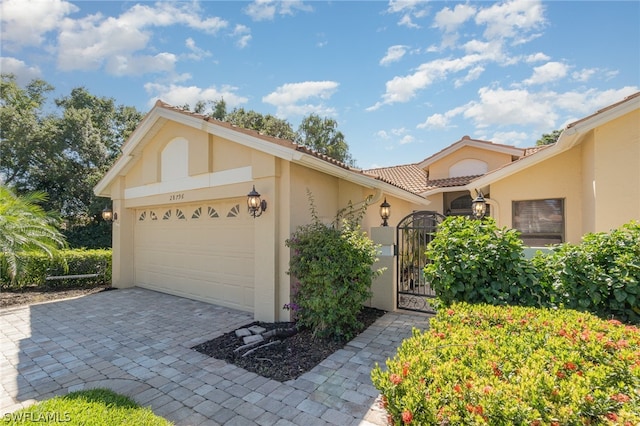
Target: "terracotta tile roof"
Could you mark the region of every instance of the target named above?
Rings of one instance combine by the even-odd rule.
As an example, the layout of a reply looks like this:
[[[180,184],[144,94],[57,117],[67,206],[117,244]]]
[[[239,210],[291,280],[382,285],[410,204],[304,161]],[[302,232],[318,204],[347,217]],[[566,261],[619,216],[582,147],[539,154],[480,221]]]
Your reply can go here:
[[[534,154],[553,145],[554,144],[549,144],[547,145],[543,145],[526,148],[525,147],[525,152],[524,157]]]
[[[440,188],[453,187],[464,186],[483,175],[474,175],[472,176],[463,176],[432,180],[427,180],[427,190],[430,190]]]
[[[408,165],[404,165],[364,170],[363,173],[376,177],[378,179],[417,194],[424,192],[427,188],[427,177],[426,172],[413,164]]]

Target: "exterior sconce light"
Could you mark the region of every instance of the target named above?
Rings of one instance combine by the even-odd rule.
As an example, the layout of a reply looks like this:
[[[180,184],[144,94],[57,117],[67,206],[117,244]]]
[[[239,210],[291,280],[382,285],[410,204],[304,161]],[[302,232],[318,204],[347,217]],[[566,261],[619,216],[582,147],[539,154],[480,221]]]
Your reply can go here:
[[[382,226],[386,227],[387,225],[388,227],[388,220],[390,216],[390,205],[387,201],[385,196],[385,198],[384,202],[380,205],[380,215],[383,220]]]
[[[108,222],[112,221],[117,220],[117,213],[113,212],[108,206],[102,210],[101,215],[103,219],[104,220]]]
[[[481,219],[486,215],[487,204],[485,199],[481,191],[479,191],[476,199],[472,201],[472,212],[473,216],[477,219]]]
[[[252,190],[247,196],[247,200],[248,210],[251,215],[255,218],[260,216],[267,208],[267,204],[266,200],[261,200],[260,195],[256,190],[254,185]]]

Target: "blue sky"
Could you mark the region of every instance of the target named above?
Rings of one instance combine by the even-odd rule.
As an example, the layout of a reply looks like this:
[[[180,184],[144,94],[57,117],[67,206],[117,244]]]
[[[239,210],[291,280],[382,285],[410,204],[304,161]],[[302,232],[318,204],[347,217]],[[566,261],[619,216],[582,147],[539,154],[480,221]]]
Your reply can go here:
[[[191,1],[185,2],[24,0],[1,0],[1,71],[15,73],[22,84],[39,77],[56,86],[56,96],[68,95],[73,87],[83,86],[95,95],[113,97],[117,104],[131,105],[146,113],[158,98],[174,105],[224,98],[229,110],[239,107],[287,119],[296,130],[301,118],[313,112],[336,120],[359,167],[370,168],[418,162],[465,136],[523,147],[530,146],[541,136],[640,90],[640,1],[632,1],[394,1]]]

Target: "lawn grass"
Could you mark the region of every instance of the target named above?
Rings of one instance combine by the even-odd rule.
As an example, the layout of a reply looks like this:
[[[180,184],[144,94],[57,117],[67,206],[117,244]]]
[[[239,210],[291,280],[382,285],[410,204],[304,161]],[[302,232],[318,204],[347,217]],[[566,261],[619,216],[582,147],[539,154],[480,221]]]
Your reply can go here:
[[[52,423],[61,423],[67,425],[81,425],[104,426],[125,425],[148,426],[169,426],[173,424],[163,418],[156,415],[148,408],[140,406],[130,398],[107,389],[94,389],[74,392],[62,396],[58,396],[3,416],[0,423],[10,425],[22,425]]]

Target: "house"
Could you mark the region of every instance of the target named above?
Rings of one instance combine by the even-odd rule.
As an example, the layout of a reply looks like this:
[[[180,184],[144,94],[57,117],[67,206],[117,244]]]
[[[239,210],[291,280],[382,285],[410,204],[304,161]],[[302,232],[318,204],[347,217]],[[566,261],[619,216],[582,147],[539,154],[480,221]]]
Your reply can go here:
[[[429,208],[445,215],[471,215],[471,201],[478,193],[482,193],[488,205],[488,214],[494,218],[499,226],[518,229],[522,234],[522,239],[528,246],[539,247],[562,242],[579,243],[584,234],[592,232],[606,232],[634,219],[640,221],[640,91],[591,115],[566,126],[555,144],[528,148],[520,148],[472,139],[467,136],[419,163],[364,171],[406,187],[430,201]]]
[[[429,201],[401,185],[370,175],[288,141],[270,137],[172,107],[159,101],[145,117],[122,148],[122,154],[94,189],[96,195],[111,198],[113,205],[113,286],[119,288],[137,286],[252,312],[258,321],[289,320],[289,313],[281,308],[289,300],[291,279],[287,274],[290,253],[284,242],[298,226],[311,222],[309,192],[322,221],[331,222],[338,210],[352,203],[354,207],[371,204],[363,221],[363,228],[368,230],[381,224],[378,207],[385,199],[399,210],[425,209]],[[248,194],[254,190],[261,195],[264,207],[253,214],[248,211]]]
[[[351,203],[356,207],[369,204],[362,226],[382,248],[379,265],[388,268],[374,283],[371,305],[387,310],[396,309],[400,288],[394,248],[398,242],[394,226],[417,211],[431,210],[443,215],[470,215],[472,198],[481,193],[488,204],[488,213],[499,225],[518,229],[527,245],[536,247],[565,241],[577,243],[586,232],[608,231],[640,216],[640,92],[567,126],[554,145],[524,149],[465,137],[418,163],[367,170],[356,169],[288,141],[277,139],[157,102],[122,148],[122,155],[94,189],[96,194],[113,200],[113,286],[118,287],[138,286],[252,312],[258,321],[288,320],[288,312],[281,307],[290,300],[291,278],[287,274],[290,253],[284,242],[297,227],[310,222],[308,192],[313,196],[319,217],[331,222],[337,211]],[[377,206],[385,200],[391,205],[392,217],[387,228],[382,226]],[[251,214],[247,207],[248,195],[254,188],[265,203]]]
[[[469,191],[480,191],[486,195],[494,217],[499,225],[517,229],[522,232],[522,239],[530,246],[543,246],[547,244],[563,242],[579,243],[584,233],[607,232],[632,220],[640,220],[640,91],[591,115],[566,126],[555,144],[481,176],[465,186]]]

